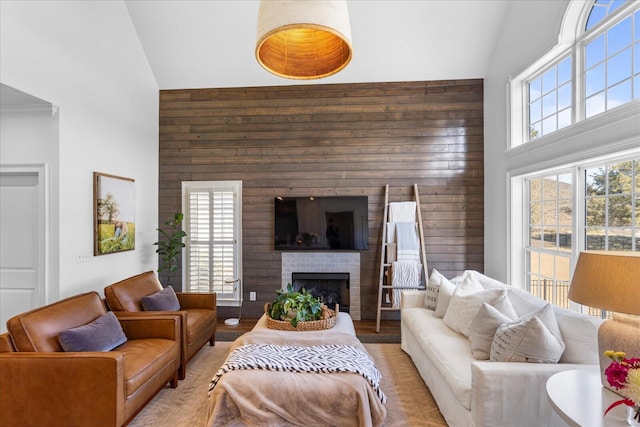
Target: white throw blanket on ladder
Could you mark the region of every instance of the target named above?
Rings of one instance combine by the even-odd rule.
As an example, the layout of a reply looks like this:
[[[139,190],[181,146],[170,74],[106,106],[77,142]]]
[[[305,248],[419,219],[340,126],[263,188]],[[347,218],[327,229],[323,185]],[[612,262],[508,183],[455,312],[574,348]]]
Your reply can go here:
[[[420,246],[418,232],[416,224],[416,208],[417,206],[415,202],[398,202],[389,204],[389,220],[393,222],[388,223],[388,234],[395,237],[396,247],[395,261],[392,264],[392,273],[391,282],[392,286],[411,287],[420,287],[422,279],[422,266],[420,256]],[[402,289],[393,289],[391,295],[391,303],[393,308],[400,308],[401,296]]]

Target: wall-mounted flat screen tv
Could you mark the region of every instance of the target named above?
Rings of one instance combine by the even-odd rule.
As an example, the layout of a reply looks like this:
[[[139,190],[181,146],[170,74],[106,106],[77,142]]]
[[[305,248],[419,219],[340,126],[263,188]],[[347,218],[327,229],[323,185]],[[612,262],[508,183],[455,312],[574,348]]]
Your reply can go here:
[[[275,220],[274,229],[276,250],[368,250],[368,196],[334,196],[332,197],[276,197],[274,202],[275,206]]]

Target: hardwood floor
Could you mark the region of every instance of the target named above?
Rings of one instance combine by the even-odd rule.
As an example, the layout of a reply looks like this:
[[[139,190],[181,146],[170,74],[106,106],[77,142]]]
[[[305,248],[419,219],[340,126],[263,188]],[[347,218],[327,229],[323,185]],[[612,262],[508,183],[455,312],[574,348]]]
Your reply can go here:
[[[362,320],[360,321],[354,321],[354,325],[357,337],[363,342],[374,343],[400,343],[400,320],[382,320],[379,334],[375,330],[376,324],[376,320]],[[216,340],[223,341],[232,341],[242,334],[250,331],[256,323],[258,319],[254,318],[242,318],[237,326],[228,326],[224,324],[224,319],[219,317],[217,327]]]

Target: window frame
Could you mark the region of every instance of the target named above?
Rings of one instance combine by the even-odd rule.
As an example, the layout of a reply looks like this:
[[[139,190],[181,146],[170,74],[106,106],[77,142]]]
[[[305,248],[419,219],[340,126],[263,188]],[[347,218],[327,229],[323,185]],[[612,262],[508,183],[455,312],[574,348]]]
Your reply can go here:
[[[506,149],[510,150],[527,145],[531,142],[537,144],[558,132],[611,111],[626,107],[630,104],[640,104],[640,99],[633,99],[629,102],[585,119],[584,45],[626,18],[629,13],[633,19],[633,14],[638,8],[637,2],[630,1],[613,12],[589,30],[584,32],[586,21],[593,6],[594,0],[585,3],[573,0],[569,5],[562,24],[557,44],[518,73],[508,82],[508,96],[510,100],[508,112],[509,129]],[[528,82],[541,75],[553,66],[558,64],[569,55],[572,57],[572,90],[571,125],[534,139],[530,139]],[[632,39],[632,51],[634,43]]]
[[[184,219],[184,229],[189,231],[191,222],[189,199],[190,194],[195,190],[212,192],[233,192],[234,196],[234,210],[235,214],[233,227],[234,229],[234,277],[229,279],[239,279],[234,289],[233,293],[224,293],[211,290],[216,293],[217,306],[242,307],[243,299],[242,236],[242,181],[231,181],[182,181],[182,210],[185,214]],[[190,292],[189,288],[189,264],[190,260],[189,256],[190,240],[188,235],[185,239],[186,246],[183,250],[183,267],[182,265],[183,277],[182,282],[186,292]]]

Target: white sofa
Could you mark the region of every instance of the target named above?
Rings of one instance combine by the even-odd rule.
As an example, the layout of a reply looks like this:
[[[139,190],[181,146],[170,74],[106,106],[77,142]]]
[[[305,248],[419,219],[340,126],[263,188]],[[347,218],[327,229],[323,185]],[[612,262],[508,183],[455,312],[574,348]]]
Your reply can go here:
[[[554,306],[554,313],[565,345],[565,349],[558,363],[497,362],[486,360],[475,360],[472,354],[470,339],[450,329],[442,319],[434,316],[434,311],[423,307],[426,291],[411,291],[402,292],[401,317],[401,347],[411,358],[434,398],[447,423],[453,427],[465,426],[486,427],[566,426],[547,401],[545,386],[547,379],[556,372],[572,369],[584,368],[598,364],[597,331],[601,320]],[[523,316],[545,305],[544,301],[524,291],[493,280],[477,272],[468,272],[475,275],[483,288],[504,287],[517,315]]]

